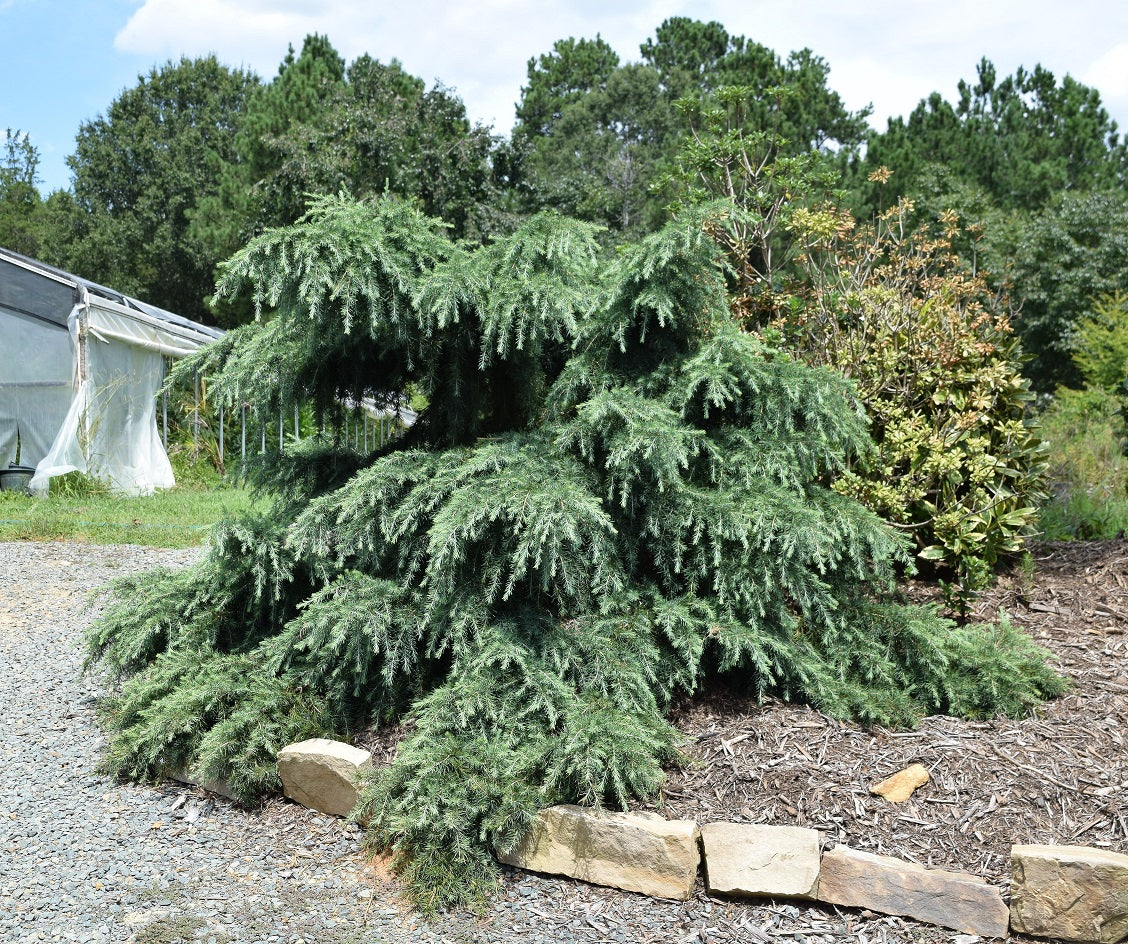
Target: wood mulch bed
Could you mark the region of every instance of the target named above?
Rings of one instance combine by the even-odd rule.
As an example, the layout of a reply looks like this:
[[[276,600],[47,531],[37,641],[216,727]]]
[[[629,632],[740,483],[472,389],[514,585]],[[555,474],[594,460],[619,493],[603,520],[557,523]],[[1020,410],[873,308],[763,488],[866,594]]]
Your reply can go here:
[[[973,619],[994,620],[1001,611],[1053,654],[1056,668],[1073,682],[1069,693],[1022,719],[975,722],[945,717],[926,717],[916,731],[894,731],[835,721],[810,708],[769,699],[761,704],[728,691],[699,695],[677,706],[670,719],[686,736],[687,766],[671,770],[660,799],[649,807],[670,818],[809,826],[821,830],[825,840],[933,866],[971,871],[1005,888],[1012,843],[1083,844],[1128,853],[1128,540],[1042,544],[1031,548],[1038,566],[1033,578],[1005,577],[977,603]],[[512,921],[548,913],[528,904],[551,900],[552,921],[568,926],[570,916],[585,916],[593,931],[568,930],[570,941],[704,942],[708,944],[794,940],[811,944],[971,944],[978,938],[900,918],[798,902],[708,899],[700,882],[693,898],[685,904],[662,903],[571,880],[547,880],[506,869],[498,902],[475,926],[480,940],[505,943],[524,939]],[[870,786],[914,762],[926,765],[932,780],[899,806],[869,793]],[[379,763],[389,763],[404,732],[402,727],[370,732],[364,742]],[[909,594],[918,601],[935,595],[935,589],[919,584]],[[604,925],[632,929],[626,937],[603,934]],[[435,926],[466,930],[455,915]],[[677,935],[657,920],[680,922]]]
[[[835,721],[811,709],[770,700],[760,704],[722,692],[695,699],[675,709],[672,721],[689,739],[690,766],[671,772],[659,807],[666,817],[807,826],[822,830],[827,840],[924,864],[972,871],[995,883],[1007,879],[1011,843],[1082,844],[1128,853],[1128,540],[1041,544],[1031,549],[1038,566],[1033,577],[1008,576],[978,602],[973,617],[991,621],[1000,611],[1054,654],[1057,668],[1073,682],[1070,692],[1023,719],[971,722],[945,717],[927,717],[915,731],[894,731]],[[901,805],[870,794],[870,786],[914,762],[927,766],[932,780]]]

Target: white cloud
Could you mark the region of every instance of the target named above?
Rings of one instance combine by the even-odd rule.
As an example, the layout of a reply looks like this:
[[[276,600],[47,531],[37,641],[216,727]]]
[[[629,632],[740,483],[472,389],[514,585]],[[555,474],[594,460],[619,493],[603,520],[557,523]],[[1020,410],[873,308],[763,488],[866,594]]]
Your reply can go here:
[[[1099,89],[1105,98],[1123,100],[1128,97],[1128,42],[1117,44],[1089,66],[1083,75],[1083,82]]]
[[[899,115],[906,115],[913,110],[921,99],[927,97],[933,90],[930,80],[925,76],[910,76],[899,72],[889,64],[868,56],[834,60],[828,84],[840,94],[845,105],[853,112],[872,104],[873,110],[870,122],[875,128],[884,130],[888,118]]]
[[[246,65],[271,75],[290,41],[299,43],[306,33],[316,31],[316,17],[292,6],[310,8],[310,4],[267,4],[257,0],[147,0],[133,14],[113,42],[118,51],[157,57],[214,53],[225,61]]]
[[[1128,41],[1114,46],[1092,63],[1082,76],[1082,80],[1100,91],[1103,104],[1113,117],[1118,119],[1122,133],[1128,133]]]

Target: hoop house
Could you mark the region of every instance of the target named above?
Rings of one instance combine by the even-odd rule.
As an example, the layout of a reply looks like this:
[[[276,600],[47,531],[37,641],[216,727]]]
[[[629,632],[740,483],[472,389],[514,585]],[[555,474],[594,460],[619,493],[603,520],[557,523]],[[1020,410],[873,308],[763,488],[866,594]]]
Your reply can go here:
[[[0,248],[0,469],[17,460],[21,465],[36,468],[30,484],[33,493],[45,494],[51,478],[76,470],[106,481],[117,491],[138,495],[176,484],[156,423],[156,395],[164,378],[166,358],[185,356],[223,333],[18,254]]]

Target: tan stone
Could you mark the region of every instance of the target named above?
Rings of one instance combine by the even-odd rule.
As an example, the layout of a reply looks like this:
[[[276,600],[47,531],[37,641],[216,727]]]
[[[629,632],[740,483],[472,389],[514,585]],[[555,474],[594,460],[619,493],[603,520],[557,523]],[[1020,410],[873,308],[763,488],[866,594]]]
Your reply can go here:
[[[356,779],[360,771],[371,764],[371,753],[335,740],[317,738],[286,746],[279,752],[277,764],[285,795],[299,804],[330,815],[347,816],[357,804]]]
[[[999,889],[970,874],[926,868],[914,863],[839,846],[823,855],[817,897],[825,903],[869,909],[881,913],[904,916],[973,934],[1003,938],[1007,935],[1009,912]]]
[[[930,779],[929,773],[925,767],[919,763],[911,765],[870,788],[870,793],[881,796],[892,803],[902,803],[909,799],[916,789],[928,783]]]
[[[233,800],[237,799],[226,780],[203,780],[196,776],[186,769],[179,769],[166,774],[169,778],[181,783],[199,787],[205,790]]]
[[[1016,932],[1070,941],[1115,944],[1128,941],[1128,855],[1082,846],[1055,846],[1017,845],[1012,848],[1011,927]]]
[[[819,836],[816,830],[797,827],[714,822],[701,826],[707,888],[710,893],[744,896],[814,898],[817,892],[820,865]]]
[[[687,900],[692,893],[699,862],[698,831],[695,821],[668,821],[656,814],[595,811],[572,805],[562,805],[541,810],[523,840],[513,850],[498,850],[498,857],[503,863],[537,872],[565,875],[595,884],[609,886],[661,898]]]

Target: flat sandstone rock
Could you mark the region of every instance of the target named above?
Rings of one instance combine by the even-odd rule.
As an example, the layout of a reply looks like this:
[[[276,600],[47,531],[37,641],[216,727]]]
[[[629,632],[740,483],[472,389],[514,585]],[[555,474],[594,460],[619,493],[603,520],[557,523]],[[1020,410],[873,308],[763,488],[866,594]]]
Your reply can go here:
[[[699,862],[697,823],[689,820],[669,821],[655,814],[596,811],[573,805],[562,805],[541,810],[523,840],[512,851],[498,850],[498,859],[506,864],[542,873],[564,875],[599,885],[609,886],[661,898],[687,900],[692,893]]]
[[[838,846],[823,855],[817,898],[825,903],[869,909],[881,913],[904,916],[973,934],[995,937],[1006,937],[1008,928],[1009,912],[999,889],[970,874],[926,868],[915,863]]]
[[[1012,848],[1011,927],[1016,932],[1068,941],[1112,944],[1128,941],[1128,855],[1082,846],[1055,846],[1017,845]]]
[[[317,738],[286,746],[279,752],[277,764],[285,795],[299,804],[330,815],[347,816],[357,803],[356,779],[360,770],[371,763],[371,753],[335,740]]]
[[[797,827],[714,822],[701,826],[707,886],[710,893],[743,896],[789,897],[812,899],[816,897],[820,869],[819,836],[816,830]]]
[[[889,802],[900,803],[907,801],[916,789],[928,783],[930,779],[928,771],[923,764],[913,764],[870,788],[871,794],[880,795]]]

